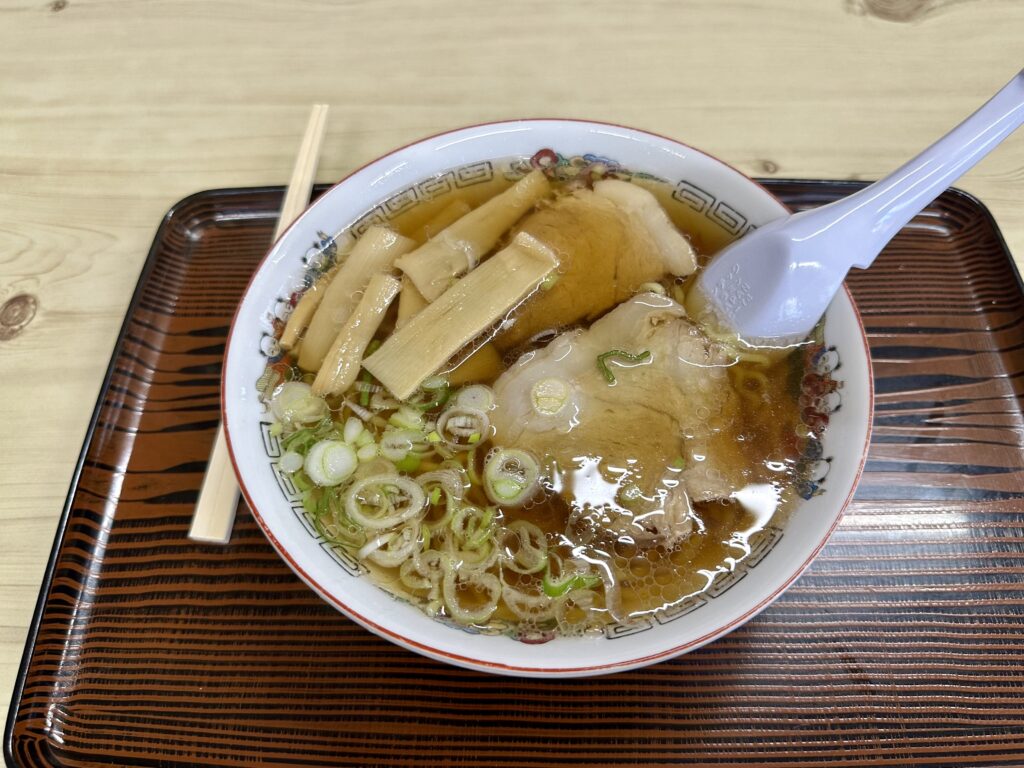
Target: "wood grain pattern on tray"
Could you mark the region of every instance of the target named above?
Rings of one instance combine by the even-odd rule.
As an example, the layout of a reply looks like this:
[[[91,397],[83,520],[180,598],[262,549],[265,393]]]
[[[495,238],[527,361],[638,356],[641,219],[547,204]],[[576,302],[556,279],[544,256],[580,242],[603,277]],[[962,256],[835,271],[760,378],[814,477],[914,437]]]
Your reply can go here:
[[[585,680],[510,680],[452,668],[406,652],[364,631],[325,605],[286,568],[242,509],[229,547],[191,543],[185,535],[218,418],[218,385],[224,338],[237,301],[271,237],[280,190],[258,189],[200,193],[177,205],[161,229],[129,313],[61,530],[52,571],[6,744],[12,766],[152,765],[315,765],[476,766],[629,765],[813,766],[821,764],[967,766],[1024,764],[1024,457],[1021,453],[1024,295],[997,231],[984,209],[963,193],[948,192],[898,236],[870,271],[849,280],[869,334],[876,375],[875,433],[863,483],[840,528],[811,568],[784,596],[750,624],[697,652],[638,671]],[[818,182],[773,182],[770,189],[796,208],[830,201],[856,186]]]

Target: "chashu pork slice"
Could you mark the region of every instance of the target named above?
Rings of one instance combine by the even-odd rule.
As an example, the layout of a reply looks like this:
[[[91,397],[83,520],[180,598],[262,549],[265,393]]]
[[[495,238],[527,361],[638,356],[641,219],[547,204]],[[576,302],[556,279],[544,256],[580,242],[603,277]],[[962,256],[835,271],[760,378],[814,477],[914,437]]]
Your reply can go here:
[[[555,490],[568,502],[577,517],[616,536],[628,536],[642,542],[676,540],[690,533],[693,521],[691,502],[727,497],[742,485],[743,448],[728,435],[731,422],[740,417],[739,402],[729,382],[727,367],[732,360],[687,320],[684,309],[670,298],[645,292],[627,300],[587,329],[564,332],[542,349],[526,353],[498,378],[494,386],[497,406],[492,416],[496,445],[529,450],[543,461]],[[604,361],[615,380],[611,385],[598,364],[598,356],[617,349],[638,359],[610,356]]]
[[[559,263],[557,278],[545,289],[537,292],[512,314],[508,324],[493,340],[502,352],[519,347],[538,334],[551,329],[591,321],[635,294],[644,283],[659,280],[667,274],[687,275],[694,271],[696,264],[694,253],[688,242],[674,227],[651,192],[627,181],[607,180],[596,183],[594,190],[581,189],[562,197],[530,214],[519,224],[518,231],[526,231],[556,252]]]

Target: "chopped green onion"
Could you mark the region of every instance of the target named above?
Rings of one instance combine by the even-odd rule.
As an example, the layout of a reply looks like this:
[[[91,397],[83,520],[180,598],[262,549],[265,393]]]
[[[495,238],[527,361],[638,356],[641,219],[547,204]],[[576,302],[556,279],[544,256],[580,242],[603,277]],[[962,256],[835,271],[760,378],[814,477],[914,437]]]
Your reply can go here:
[[[495,394],[491,388],[483,385],[473,385],[462,388],[455,396],[455,404],[462,407],[485,412],[494,408],[495,404]]]
[[[611,350],[597,356],[597,366],[602,375],[609,384],[613,385],[617,382],[614,374],[606,362],[607,360],[615,358],[624,360],[628,362],[639,363],[648,359],[651,355],[650,351],[645,351],[637,354],[633,354],[620,350]]]
[[[304,464],[304,469],[312,481],[319,486],[326,487],[337,485],[350,477],[354,472],[358,464],[358,460],[355,452],[352,447],[342,441],[332,440],[323,440],[314,445],[306,456]]]
[[[594,574],[575,573],[561,580],[555,580],[551,578],[550,573],[546,572],[542,581],[542,589],[547,596],[554,598],[561,597],[577,589],[590,589],[602,582],[601,576]]]
[[[395,474],[368,476],[354,482],[345,495],[345,510],[351,520],[367,529],[382,530],[390,528],[421,514],[425,507],[426,497],[421,487],[410,478]]]
[[[372,374],[364,369],[360,377],[360,386],[358,386],[360,393],[360,405],[365,408],[369,406],[371,394],[373,393],[372,386],[373,379]]]
[[[476,470],[476,447],[471,447],[466,457],[466,471],[471,484],[478,485],[481,483],[481,479]]]
[[[440,486],[435,486],[431,491],[429,496],[429,500],[431,505],[437,505],[440,500],[442,492]]]
[[[401,582],[406,586],[415,590],[428,590],[432,585],[431,580],[425,575],[419,572],[417,559],[414,557],[407,560],[400,565],[399,575]]]
[[[419,431],[408,429],[395,430],[389,428],[383,434],[380,441],[380,454],[390,460],[395,462],[403,460],[409,454],[419,455],[428,452],[425,436]]]
[[[283,440],[282,445],[286,450],[297,452],[303,455],[307,452],[309,447],[319,439],[313,430],[306,429],[297,431]]]
[[[269,430],[269,435],[276,437],[282,434],[284,429],[283,425],[279,422],[275,421],[270,425]]]
[[[535,626],[546,623],[554,619],[559,602],[551,599],[544,594],[521,590],[511,585],[507,581],[503,581],[502,599],[507,607],[519,618]]]
[[[499,478],[493,481],[491,486],[495,497],[503,501],[513,498],[521,491],[521,483],[517,480],[506,478]]]
[[[431,471],[420,475],[415,479],[424,489],[433,487],[433,490],[442,491],[449,497],[461,500],[465,494],[467,483],[464,471],[460,465],[455,468],[450,467]]]
[[[331,511],[331,500],[326,491],[327,490],[322,490],[316,498],[316,502],[313,508],[313,516],[318,520],[324,520]]]
[[[313,490],[313,484],[309,479],[305,472],[300,469],[294,473],[291,478],[294,485],[301,493],[307,493]]]
[[[286,451],[290,450],[305,455],[311,445],[330,434],[333,428],[333,424],[329,418],[325,418],[315,427],[302,428],[283,438],[281,444]]]
[[[302,468],[304,461],[303,456],[297,452],[293,451],[288,451],[281,456],[278,463],[281,470],[292,474]]]
[[[360,381],[357,387],[360,393],[360,405],[364,408],[369,407],[371,402],[371,395],[376,395],[382,388],[373,386],[374,379],[371,373],[364,368],[360,376]],[[373,339],[367,347],[363,357],[367,357],[372,354],[381,346],[382,342],[378,339]]]
[[[432,376],[423,382],[415,393],[403,404],[420,412],[428,412],[440,407],[448,401],[449,393],[447,380],[439,376]]]
[[[307,424],[321,420],[328,414],[329,410],[326,401],[312,393],[312,387],[304,382],[292,381],[280,385],[275,391],[270,403],[271,410],[277,420],[286,426],[296,424]]]
[[[508,525],[502,537],[502,565],[517,573],[526,574],[536,573],[546,568],[548,563],[547,539],[542,530],[536,525],[524,520],[516,520]]]
[[[497,448],[484,464],[484,484],[487,495],[495,503],[507,506],[519,506],[530,498],[539,484],[540,476],[540,464],[534,456],[525,450]]]
[[[441,441],[442,439],[439,433],[435,430],[427,434],[426,438],[428,442],[432,443],[436,443]]]
[[[452,558],[462,569],[483,571],[492,567],[497,561],[499,552],[492,538],[487,537],[477,545],[467,545],[465,549],[451,551]]]
[[[301,497],[304,510],[310,516],[314,518],[314,524],[318,523],[315,516],[317,505],[312,492],[307,490],[303,492]],[[316,524],[317,529],[319,530],[321,526]]]
[[[429,391],[447,389],[448,387],[448,380],[442,376],[430,376],[423,381],[420,385],[421,389]]]
[[[399,531],[380,534],[369,541],[358,551],[357,556],[361,559],[369,559],[385,567],[397,567],[409,559],[417,548],[418,540],[418,524],[414,521],[402,527]]]
[[[562,379],[551,377],[536,381],[531,389],[531,403],[534,410],[539,416],[553,416],[561,412],[570,399],[570,385]]]
[[[376,412],[393,409],[399,407],[399,402],[383,391],[376,391],[371,394],[369,406],[370,410]]]
[[[329,491],[323,490],[319,496],[316,507],[316,512],[318,516],[329,514],[331,497]]]
[[[388,422],[399,429],[421,431],[423,429],[425,422],[423,415],[413,408],[403,404],[389,419]]]
[[[453,619],[462,624],[477,624],[487,621],[496,609],[501,595],[502,587],[498,577],[493,574],[477,569],[453,568],[449,567],[445,571],[442,583],[442,592],[445,606]],[[465,606],[459,598],[467,593],[476,593],[470,603],[473,607]]]
[[[482,508],[470,505],[466,505],[459,508],[453,515],[450,526],[456,537],[471,549],[476,549],[489,540],[493,529],[496,510],[492,507]]]
[[[370,411],[351,401],[351,400],[346,399],[342,402],[348,407],[361,419],[367,422],[374,418],[374,414]]]
[[[374,443],[374,436],[370,431],[364,428],[355,439],[355,445],[360,448],[370,445]]]
[[[421,457],[415,453],[410,453],[395,463],[396,469],[402,472],[414,472],[421,465]]]
[[[344,442],[351,444],[355,443],[360,434],[364,431],[364,423],[358,418],[353,416],[348,418],[345,423],[342,434],[342,438]]]
[[[671,468],[679,470],[685,469],[686,465],[686,461],[682,456],[678,456],[671,464]]]
[[[467,450],[489,432],[490,426],[489,417],[481,410],[457,405],[447,409],[439,416],[436,426],[436,430],[446,445],[456,450]]]
[[[376,458],[379,454],[379,448],[376,444],[371,442],[372,443],[359,447],[356,453],[360,462],[366,462]]]

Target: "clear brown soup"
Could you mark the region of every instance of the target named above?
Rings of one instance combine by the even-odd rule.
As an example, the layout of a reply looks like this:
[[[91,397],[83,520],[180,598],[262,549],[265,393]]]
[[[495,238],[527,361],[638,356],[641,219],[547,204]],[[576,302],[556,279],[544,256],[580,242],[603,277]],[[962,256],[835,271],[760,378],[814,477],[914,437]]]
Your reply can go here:
[[[732,453],[743,466],[719,468],[725,473],[740,473],[750,486],[769,486],[775,490],[771,514],[753,510],[735,498],[693,502],[694,532],[676,541],[653,540],[645,542],[595,529],[547,481],[523,507],[497,507],[478,482],[470,482],[461,503],[492,510],[496,537],[514,521],[528,521],[544,532],[551,562],[567,563],[583,554],[594,570],[579,590],[557,596],[562,605],[555,616],[547,609],[526,616],[513,610],[503,598],[485,621],[473,622],[481,631],[506,632],[526,640],[598,632],[611,623],[629,623],[699,595],[741,565],[763,528],[782,525],[792,505],[809,491],[809,444],[817,438],[821,425],[805,423],[807,397],[804,392],[811,352],[800,346],[782,360],[739,359],[729,368],[728,379],[740,405],[728,422],[710,425],[716,440],[728,440],[741,447]],[[638,183],[651,191],[703,261],[728,242],[732,236],[702,214],[672,199],[672,187],[649,179]],[[404,210],[389,221],[388,226],[411,238],[457,197],[474,208],[514,183],[499,174],[491,181],[448,192]],[[436,588],[415,589],[403,578],[398,567],[386,567],[364,559],[370,577],[385,590],[445,620],[451,613]],[[340,526],[336,506],[324,501],[325,491],[314,488],[306,493],[307,512],[322,533],[355,557],[359,542],[333,535]],[[542,594],[542,573],[520,573],[503,569],[499,560],[490,570],[501,575],[502,583],[523,593]],[[483,477],[491,440],[486,436],[472,449],[446,459],[461,463],[470,478]],[[359,401],[366,387],[366,377],[343,398],[328,399],[339,427],[350,415],[342,400]],[[488,593],[469,584],[459,586],[459,600],[469,609],[488,600]],[[666,274],[660,281],[668,297],[684,298],[688,282]],[[407,474],[413,477],[445,467],[443,456],[426,456]],[[522,345],[505,355],[506,367],[531,348],[540,347],[562,328],[554,328],[535,345]],[[430,508],[422,520],[428,527],[443,518],[446,510]],[[366,426],[378,439],[387,428],[386,411],[378,423]],[[644,441],[646,425],[639,422],[625,440]],[[309,374],[293,366],[285,378],[310,380]],[[390,317],[377,335],[384,339],[394,325]],[[492,386],[499,371],[474,383]],[[571,484],[573,468],[560,468]],[[560,193],[571,192],[572,183],[561,186]]]

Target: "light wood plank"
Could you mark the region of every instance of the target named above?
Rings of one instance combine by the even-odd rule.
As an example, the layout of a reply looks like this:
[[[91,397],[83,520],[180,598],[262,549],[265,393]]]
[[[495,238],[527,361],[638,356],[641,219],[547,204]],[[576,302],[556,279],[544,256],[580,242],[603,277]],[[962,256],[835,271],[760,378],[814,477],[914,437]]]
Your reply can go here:
[[[334,106],[317,179],[332,181],[385,151],[422,136],[459,125],[519,116],[574,116],[636,125],[692,143],[754,175],[872,179],[886,173],[962,118],[1019,69],[1024,5],[1016,0],[949,2],[945,0],[714,0],[564,3],[520,0],[495,4],[467,0],[347,2],[232,2],[93,0],[10,0],[0,3],[0,300],[22,291],[39,297],[39,313],[18,338],[0,344],[0,423],[5,424],[0,469],[0,520],[5,532],[0,581],[0,706],[4,711],[57,519],[98,388],[138,273],[160,218],[175,201],[202,188],[286,183],[310,102]],[[1024,252],[1024,135],[999,148],[959,184],[988,204],[1018,259]]]

